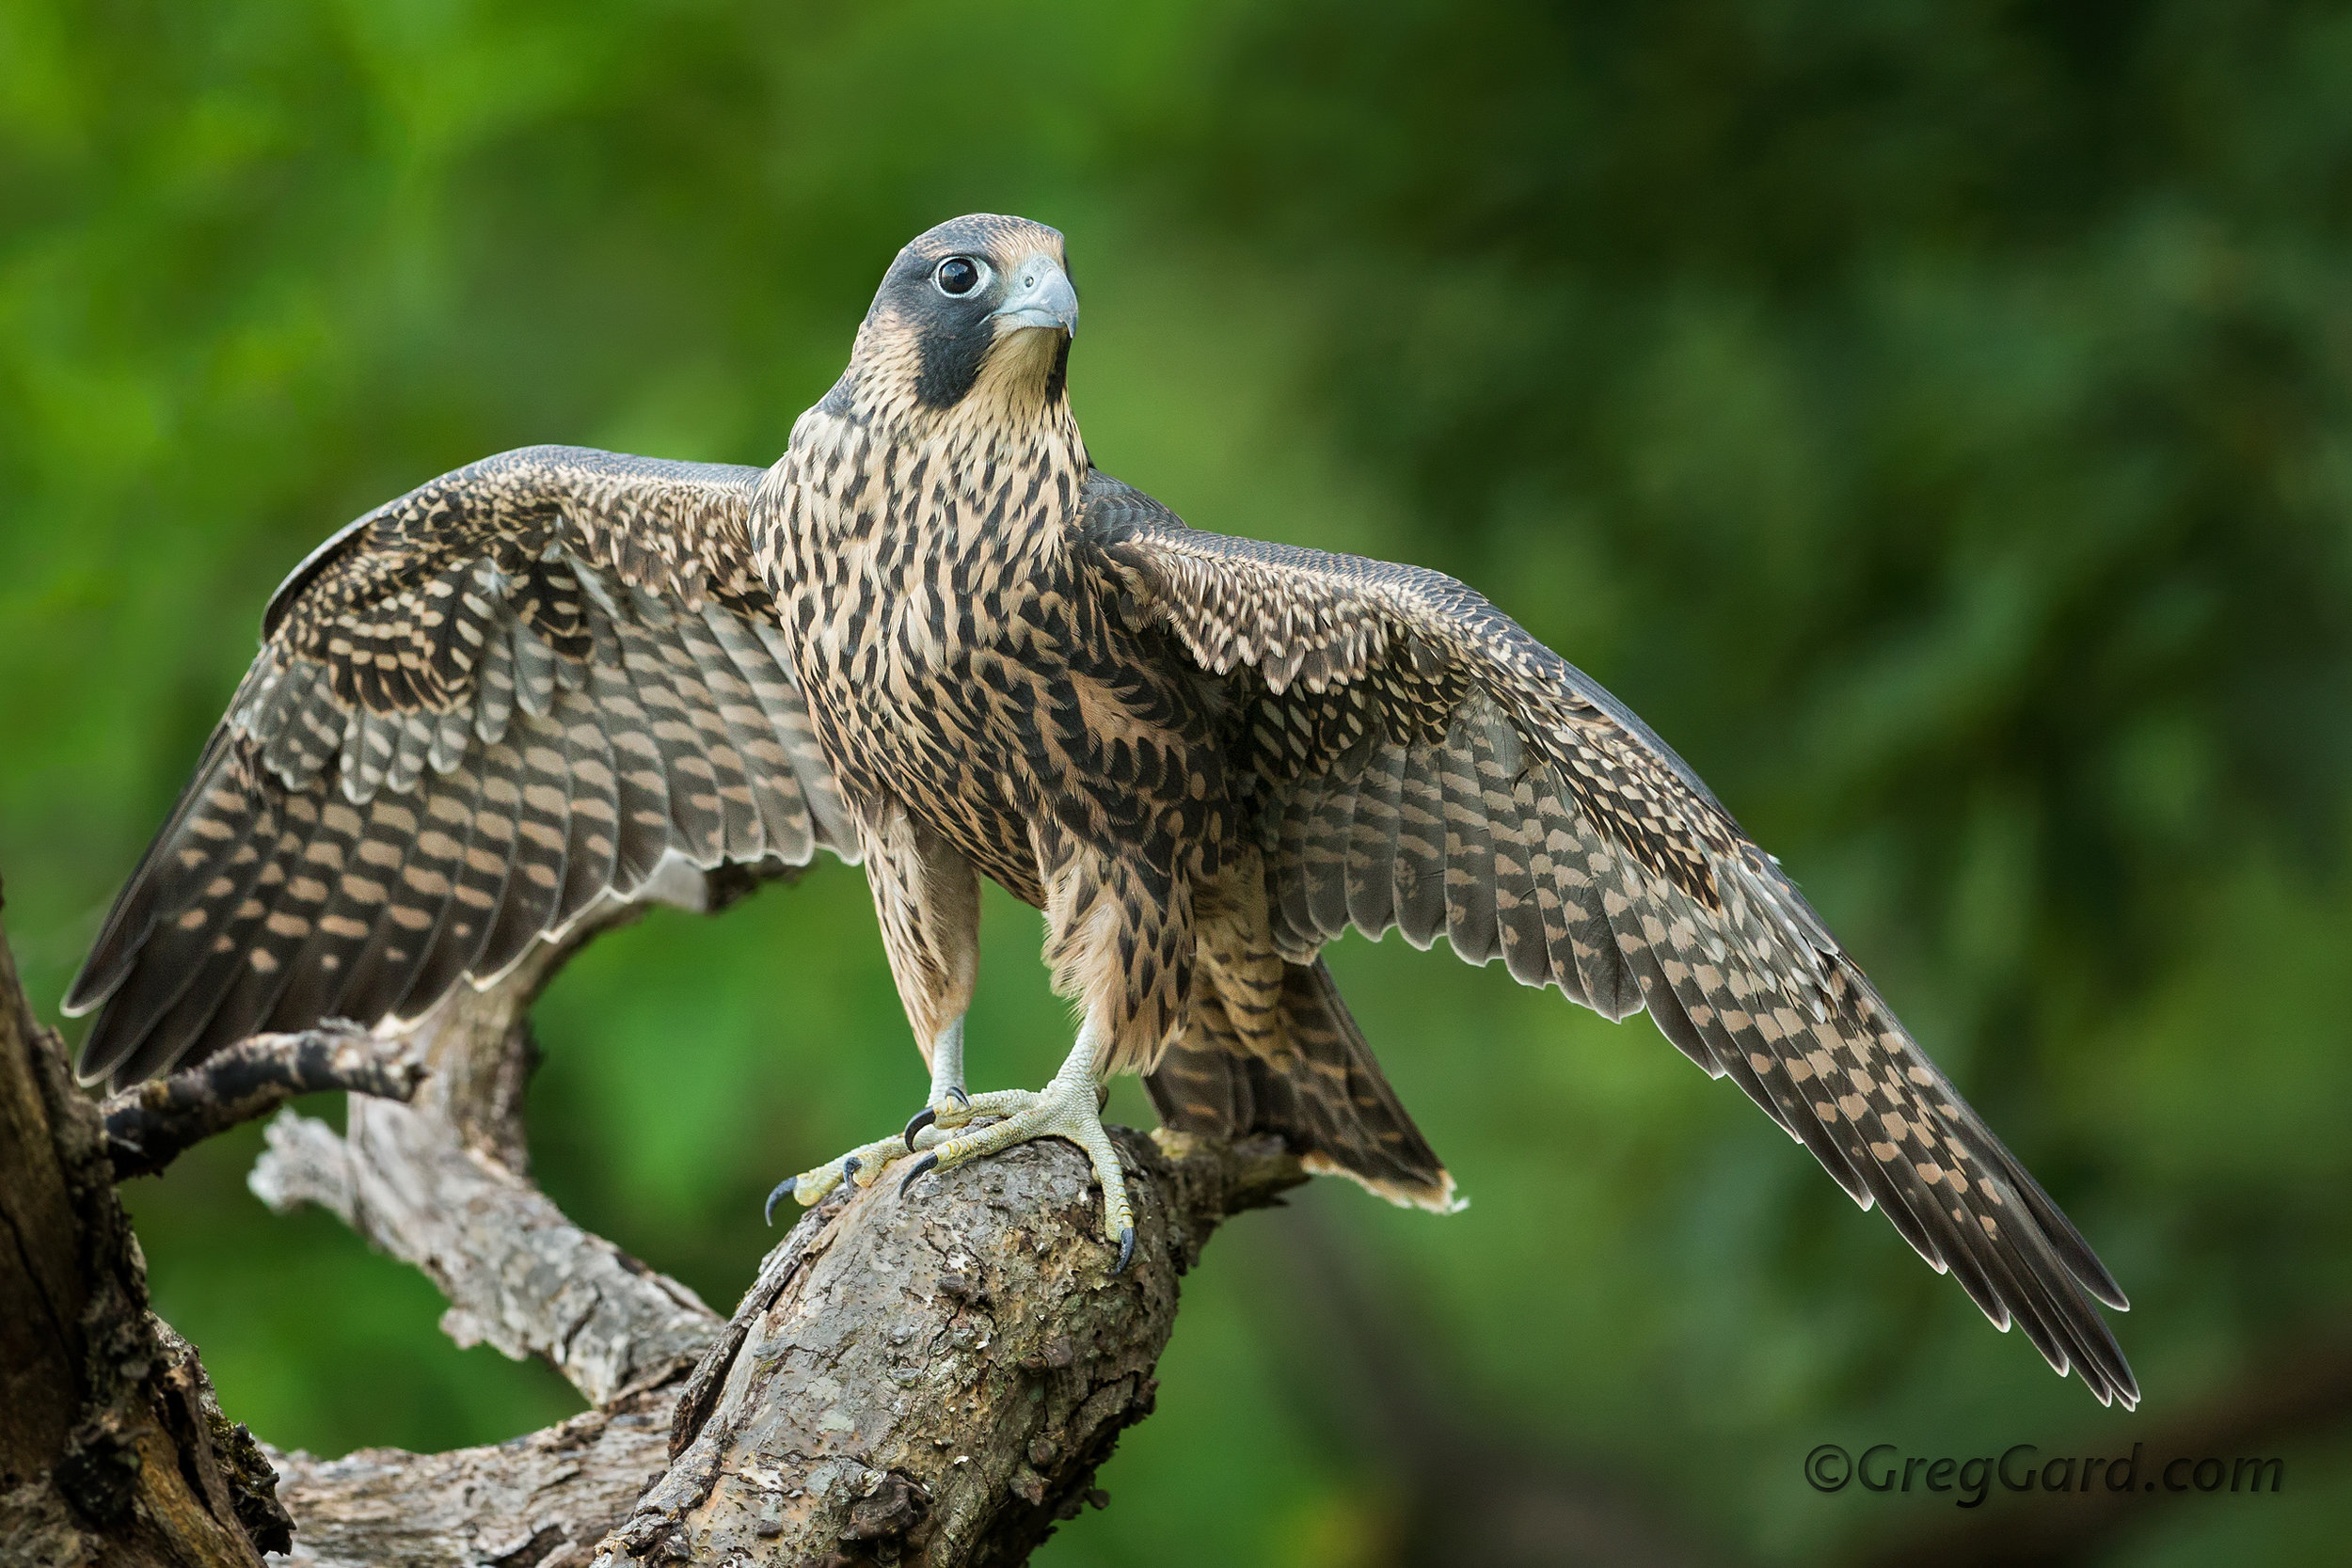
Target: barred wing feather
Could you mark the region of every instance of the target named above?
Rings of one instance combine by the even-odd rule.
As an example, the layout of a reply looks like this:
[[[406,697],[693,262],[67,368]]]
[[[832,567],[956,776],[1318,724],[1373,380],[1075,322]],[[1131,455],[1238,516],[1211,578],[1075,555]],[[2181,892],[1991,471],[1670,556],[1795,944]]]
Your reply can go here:
[[[1645,1007],[1667,1038],[1713,1077],[1729,1076],[1864,1207],[1878,1206],[1931,1267],[1953,1275],[1996,1326],[2017,1323],[2058,1371],[2076,1370],[2100,1400],[2137,1403],[2137,1385],[2093,1300],[2122,1309],[2126,1299],[2081,1236],[1918,1047],[1785,876],[1681,759],[1622,705],[1462,584],[1431,571],[1196,531],[1144,495],[1098,473],[1089,481],[1084,541],[1138,624],[1163,628],[1194,663],[1225,682],[1239,714],[1238,765],[1258,781],[1273,927],[1288,959],[1302,963],[1349,926],[1376,936],[1392,927],[1422,947],[1441,934],[1470,962],[1502,960],[1519,982],[1549,986],[1614,1020]]]
[[[348,525],[295,570],[268,607],[262,647],[178,804],[117,902],[68,1000],[69,1012],[101,1011],[83,1050],[82,1072],[124,1085],[191,1061],[258,1030],[298,1028],[330,1016],[374,1021],[420,1016],[461,982],[485,983],[596,907],[654,897],[665,863],[709,870],[724,863],[804,865],[821,845],[850,858],[854,843],[783,647],[771,594],[753,566],[744,525],[759,469],[660,461],[546,446],[507,452],[448,474]]]

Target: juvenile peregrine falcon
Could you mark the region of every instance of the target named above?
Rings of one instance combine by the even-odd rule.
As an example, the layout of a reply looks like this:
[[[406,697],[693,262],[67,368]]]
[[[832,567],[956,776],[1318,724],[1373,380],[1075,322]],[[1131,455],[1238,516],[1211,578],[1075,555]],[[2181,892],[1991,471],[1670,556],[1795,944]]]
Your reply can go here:
[[[264,614],[262,646],[180,802],[117,903],[68,1005],[99,1008],[82,1070],[127,1085],[260,1030],[421,1017],[463,980],[484,985],[592,911],[656,896],[668,867],[810,861],[819,845],[866,866],[899,992],[932,1081],[909,1127],[787,1183],[803,1203],[919,1149],[905,1181],[1050,1132],[1088,1151],[1123,1268],[1134,1238],[1119,1160],[1098,1117],[1106,1076],[1139,1071],[1171,1128],[1281,1134],[1313,1169],[1348,1175],[1393,1201],[1450,1209],[1454,1181],[1396,1099],[1317,955],[1346,927],[1451,947],[1617,1020],[1641,1009],[1708,1075],[1728,1077],[2002,1327],[2016,1320],[2053,1367],[2132,1405],[2137,1386],[2093,1301],[2126,1302],[2086,1242],[1917,1047],[1789,881],[1674,752],[1619,703],[1468,588],[1430,571],[1203,533],[1092,465],[1065,395],[1078,307],[1057,230],[986,214],[940,225],[898,253],[859,330],[847,370],[767,471],[540,447],[451,472],[347,526],[293,573]],[[1083,1019],[1067,1062],[1041,1091],[965,1092],[962,1047],[983,875],[1045,913],[1054,981]]]

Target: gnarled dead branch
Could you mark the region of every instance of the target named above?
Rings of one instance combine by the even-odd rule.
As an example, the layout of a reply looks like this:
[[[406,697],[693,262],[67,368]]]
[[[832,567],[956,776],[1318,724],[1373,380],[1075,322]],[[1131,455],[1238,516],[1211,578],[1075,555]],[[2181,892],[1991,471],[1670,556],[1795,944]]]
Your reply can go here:
[[[265,1034],[244,1040],[183,1072],[151,1081],[111,1097],[102,1107],[108,1153],[117,1180],[158,1173],[189,1148],[230,1128],[264,1116],[296,1096],[326,1091],[340,1091],[405,1101],[423,1078],[423,1065],[405,1039],[377,1037],[343,1022],[293,1035]]]
[[[1139,1224],[1134,1266],[1113,1278],[1088,1162],[1073,1148],[1047,1141],[943,1176],[902,1200],[894,1182],[845,1189],[802,1220],[769,1258],[729,1322],[687,1290],[573,1223],[529,1180],[519,1110],[531,1061],[527,1008],[557,967],[604,923],[591,922],[487,989],[464,990],[430,1018],[396,1034],[338,1027],[251,1039],[193,1069],[108,1101],[104,1122],[76,1095],[102,1177],[156,1170],[196,1141],[324,1087],[352,1091],[345,1132],[280,1108],[249,1184],[276,1209],[314,1202],[435,1280],[450,1303],[441,1326],[456,1339],[547,1360],[596,1408],[513,1442],[437,1455],[371,1449],[333,1462],[273,1450],[297,1560],[354,1565],[724,1563],[1018,1563],[1056,1523],[1101,1495],[1092,1481],[1121,1428],[1151,1411],[1153,1367],[1173,1325],[1178,1278],[1220,1220],[1305,1179],[1296,1162],[1271,1141],[1240,1145],[1120,1132]],[[192,1354],[164,1364],[193,1379],[190,1409],[210,1397]],[[246,1516],[226,1482],[222,1518]]]

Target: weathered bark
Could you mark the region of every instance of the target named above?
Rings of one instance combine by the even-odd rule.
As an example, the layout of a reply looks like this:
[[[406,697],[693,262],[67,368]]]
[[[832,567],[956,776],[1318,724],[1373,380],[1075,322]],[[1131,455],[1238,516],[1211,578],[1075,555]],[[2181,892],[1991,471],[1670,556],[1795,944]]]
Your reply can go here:
[[[1124,1426],[1151,1413],[1156,1385],[1151,1373],[1174,1324],[1178,1279],[1224,1215],[1265,1202],[1304,1175],[1273,1140],[1238,1146],[1174,1137],[1155,1141],[1123,1130],[1117,1133],[1136,1209],[1137,1250],[1129,1272],[1115,1277],[1087,1160],[1060,1142],[1037,1143],[946,1174],[936,1190],[904,1201],[891,1180],[812,1213],[773,1254],[679,1402],[673,1437],[675,1463],[599,1551],[602,1564],[646,1557],[696,1561],[1014,1563],[1097,1492],[1092,1479]]]
[[[719,1320],[688,1288],[647,1268],[610,1243],[580,1228],[529,1181],[464,1146],[449,1122],[397,1103],[354,1099],[347,1135],[340,1138],[322,1123],[283,1111],[268,1131],[270,1146],[249,1179],[254,1192],[280,1212],[310,1200],[338,1214],[378,1248],[427,1273],[451,1303],[441,1325],[461,1346],[487,1342],[515,1359],[534,1355],[548,1361],[592,1402],[599,1405],[685,1374],[710,1342]]]
[[[74,1088],[59,1039],[37,1024],[24,1003],[4,935],[0,935],[0,1561],[64,1568],[101,1564],[142,1568],[259,1568],[257,1546],[283,1547],[286,1521],[270,1492],[274,1479],[247,1433],[223,1419],[196,1353],[149,1312],[143,1262],[112,1186],[114,1175],[97,1109]]]
[[[1136,1263],[1112,1282],[1085,1159],[1060,1143],[1036,1144],[942,1179],[935,1194],[903,1202],[891,1182],[836,1196],[804,1217],[770,1258],[730,1323],[713,1326],[707,1355],[691,1377],[626,1395],[595,1411],[516,1442],[429,1456],[371,1449],[333,1462],[273,1452],[297,1528],[296,1559],[338,1565],[513,1564],[569,1568],[591,1561],[804,1564],[906,1560],[936,1565],[1015,1562],[1094,1493],[1093,1474],[1121,1428],[1150,1411],[1152,1368],[1174,1323],[1175,1279],[1224,1215],[1264,1201],[1304,1176],[1277,1148],[1121,1135],[1139,1216]]]
[[[282,1110],[268,1131],[269,1148],[249,1178],[253,1192],[279,1212],[310,1201],[337,1214],[380,1250],[416,1266],[435,1281],[451,1305],[441,1325],[461,1346],[487,1342],[513,1358],[539,1355],[600,1407],[685,1374],[712,1340],[720,1320],[693,1292],[570,1222],[522,1173],[521,1094],[532,1052],[525,1021],[530,1005],[564,959],[587,938],[587,931],[561,948],[542,948],[494,988],[462,990],[405,1041],[428,1074],[407,1103],[354,1096],[340,1137],[322,1122]]]
[[[595,1543],[668,1465],[668,1424],[675,1389],[642,1393],[510,1442],[428,1455],[371,1448],[330,1462],[270,1449],[283,1497],[298,1521],[294,1550],[297,1561],[335,1568],[429,1568],[492,1563],[504,1568],[579,1568],[588,1562]]]
[[[1139,1231],[1134,1266],[1113,1280],[1088,1162],[1072,1147],[1049,1140],[939,1178],[901,1199],[895,1180],[841,1192],[793,1227],[728,1323],[686,1290],[572,1223],[528,1179],[519,1110],[533,1052],[524,1018],[546,979],[603,923],[587,922],[574,937],[395,1037],[326,1029],[246,1042],[230,1055],[110,1102],[113,1141],[55,1068],[87,1135],[89,1179],[109,1206],[108,1169],[153,1169],[194,1141],[323,1085],[353,1089],[345,1133],[281,1108],[250,1183],[275,1208],[313,1201],[434,1279],[448,1299],[447,1333],[554,1365],[596,1408],[548,1430],[497,1446],[426,1456],[375,1449],[333,1461],[274,1452],[300,1561],[572,1568],[596,1560],[783,1564],[919,1561],[939,1567],[1015,1562],[1097,1491],[1092,1477],[1121,1428],[1151,1410],[1153,1367],[1173,1325],[1177,1279],[1219,1221],[1305,1178],[1279,1147],[1120,1134]],[[10,1345],[8,1364],[65,1365],[61,1345]],[[192,1408],[208,1397],[191,1354],[156,1364],[193,1378]],[[713,906],[744,890],[737,877],[710,888]]]
[[[187,1071],[140,1085],[110,1098],[102,1107],[108,1152],[117,1180],[158,1173],[196,1143],[267,1114],[297,1096],[326,1091],[342,1091],[398,1101],[408,1101],[423,1077],[423,1065],[405,1040],[381,1038],[347,1023],[330,1023],[297,1035],[259,1035],[223,1051]]]

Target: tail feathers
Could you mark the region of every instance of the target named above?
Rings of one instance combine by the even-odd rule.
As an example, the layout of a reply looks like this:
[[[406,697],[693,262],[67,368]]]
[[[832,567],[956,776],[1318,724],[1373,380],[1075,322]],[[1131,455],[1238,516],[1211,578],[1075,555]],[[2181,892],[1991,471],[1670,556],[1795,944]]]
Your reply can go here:
[[[1278,1006],[1281,1026],[1270,1051],[1246,1047],[1213,972],[1197,975],[1188,1027],[1145,1081],[1163,1123],[1172,1130],[1229,1136],[1277,1133],[1312,1173],[1345,1175],[1392,1203],[1447,1212],[1462,1206],[1450,1176],[1398,1100],[1320,959],[1310,965],[1284,964]]]

